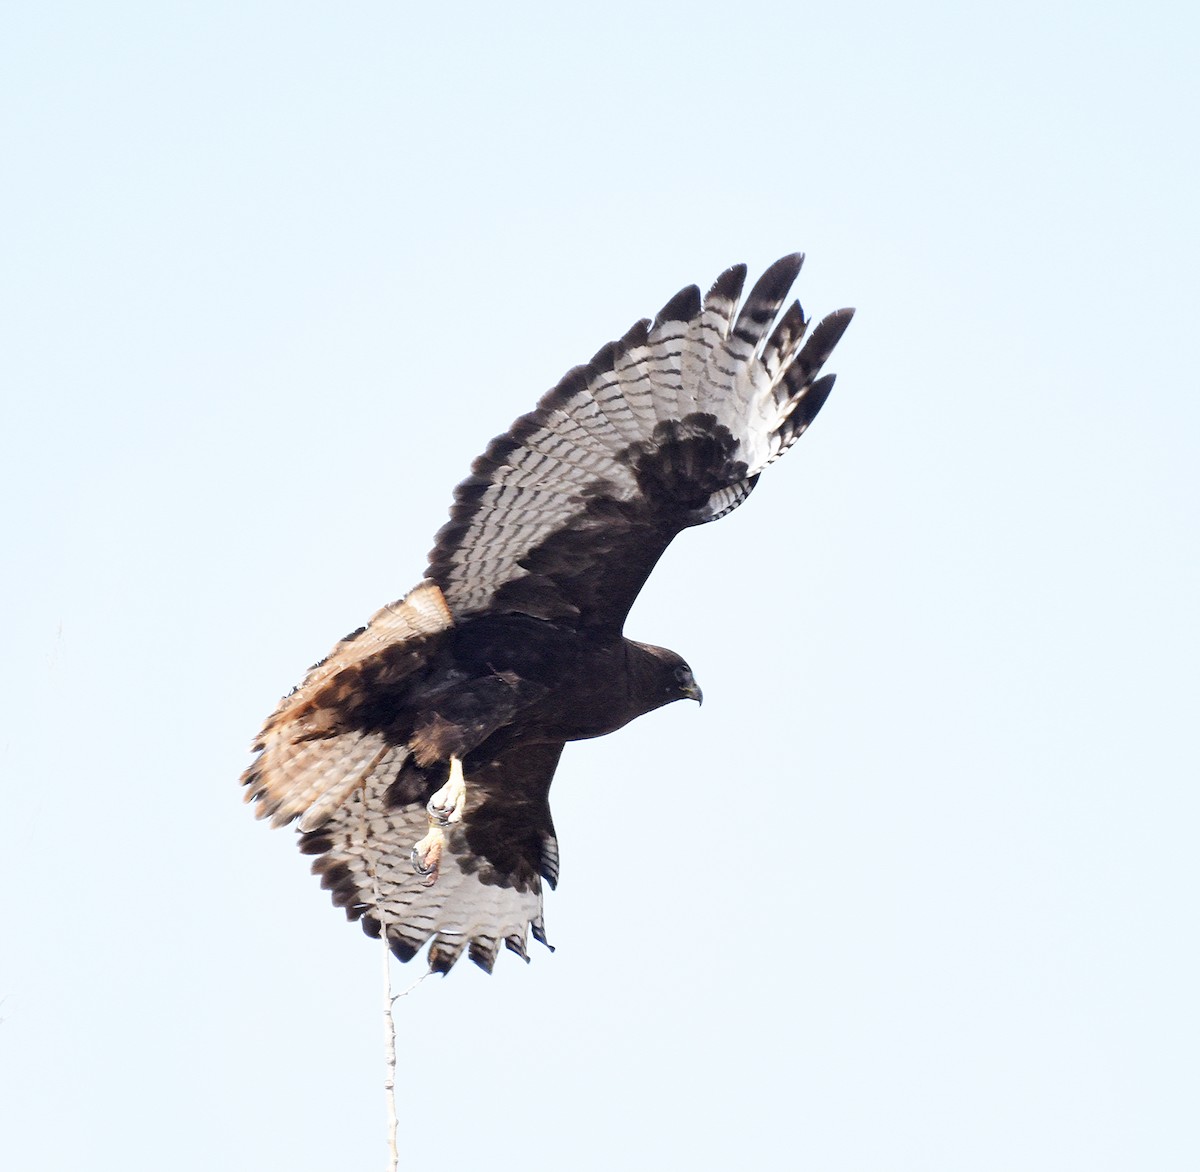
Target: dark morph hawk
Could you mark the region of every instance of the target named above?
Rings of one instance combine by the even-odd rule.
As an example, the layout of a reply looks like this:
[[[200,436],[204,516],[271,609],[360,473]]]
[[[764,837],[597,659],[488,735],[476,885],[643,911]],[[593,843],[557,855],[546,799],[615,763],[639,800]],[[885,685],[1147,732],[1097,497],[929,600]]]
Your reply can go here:
[[[394,954],[408,961],[428,942],[430,968],[446,972],[464,952],[490,972],[501,942],[525,958],[528,931],[544,943],[542,882],[557,883],[558,851],[547,795],[565,742],[606,734],[669,702],[702,696],[686,662],[672,651],[627,639],[621,630],[632,603],[667,546],[681,530],[725,516],[750,494],[761,472],[803,434],[833,388],[834,376],[816,377],[853,315],[844,309],[824,319],[804,342],[807,325],[798,302],[779,314],[804,258],[794,254],[771,265],[738,310],[746,266],[727,269],[704,297],[692,285],[568,375],[475,461],[439,534],[423,582],[336,646],[280,704],[253,746],[259,756],[242,778],[259,814],[278,826],[297,819],[301,844],[335,901],[373,937],[384,931]]]

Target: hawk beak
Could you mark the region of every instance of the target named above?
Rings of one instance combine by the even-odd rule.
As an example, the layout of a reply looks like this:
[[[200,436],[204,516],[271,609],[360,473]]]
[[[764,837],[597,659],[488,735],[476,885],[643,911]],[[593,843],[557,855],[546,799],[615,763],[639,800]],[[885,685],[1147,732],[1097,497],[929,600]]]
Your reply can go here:
[[[701,706],[703,702],[703,693],[699,686],[693,680],[683,691],[683,695],[687,698],[693,699]]]

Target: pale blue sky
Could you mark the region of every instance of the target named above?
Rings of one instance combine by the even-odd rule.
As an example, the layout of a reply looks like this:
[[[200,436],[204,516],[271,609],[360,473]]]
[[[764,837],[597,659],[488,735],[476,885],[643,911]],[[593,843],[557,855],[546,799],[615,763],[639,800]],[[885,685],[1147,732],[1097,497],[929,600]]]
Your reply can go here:
[[[1200,1164],[1200,1029],[1197,537],[1197,15],[1185,4],[459,5],[363,3],[8,4],[0,18],[0,357],[5,619],[0,774],[7,845],[0,860],[0,1160],[13,1169],[358,1169],[384,1165],[377,950],[329,904],[291,840],[251,819],[236,784],[253,733],[277,699],[336,638],[414,584],[468,461],[565,372],[687,283],[805,249],[799,295],[812,314],[851,304],[860,312],[832,362],[840,383],[817,423],[735,516],[680,539],[635,607],[628,632],[685,653],[706,690],[703,711],[679,704],[565,755],[552,793],[564,864],[546,919],[557,950],[428,983],[400,1007],[403,1165],[543,1169],[802,1167],[830,1172],[1193,1169]]]

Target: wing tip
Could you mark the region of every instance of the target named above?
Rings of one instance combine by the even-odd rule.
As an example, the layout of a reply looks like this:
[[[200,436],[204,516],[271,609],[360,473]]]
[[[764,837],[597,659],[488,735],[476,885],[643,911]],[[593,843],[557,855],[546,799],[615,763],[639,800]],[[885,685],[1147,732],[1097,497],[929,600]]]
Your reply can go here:
[[[723,300],[735,304],[741,294],[748,270],[746,263],[740,262],[731,266],[718,275],[709,290],[705,298],[706,307]]]
[[[809,337],[802,351],[802,357],[814,362],[816,369],[828,358],[850,324],[856,312],[854,308],[847,307],[831,312],[823,318]]]
[[[804,264],[805,256],[803,252],[798,251],[782,256],[766,268],[755,284],[754,291],[776,289],[782,297],[796,280]]]
[[[677,293],[660,309],[653,322],[652,331],[657,331],[669,322],[690,322],[697,316],[702,307],[702,296],[698,286],[693,284],[683,288]]]

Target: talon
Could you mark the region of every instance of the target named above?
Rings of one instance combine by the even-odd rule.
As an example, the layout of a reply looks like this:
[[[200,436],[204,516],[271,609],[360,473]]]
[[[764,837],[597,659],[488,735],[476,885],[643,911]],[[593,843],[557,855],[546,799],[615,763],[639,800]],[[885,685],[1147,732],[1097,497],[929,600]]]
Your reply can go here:
[[[441,825],[456,823],[462,819],[466,796],[466,788],[461,759],[451,755],[448,781],[429,799],[427,811],[432,824]]]
[[[432,886],[438,878],[440,860],[445,843],[444,833],[437,827],[431,827],[430,831],[414,846],[411,855],[412,867],[422,879],[423,886]]]

